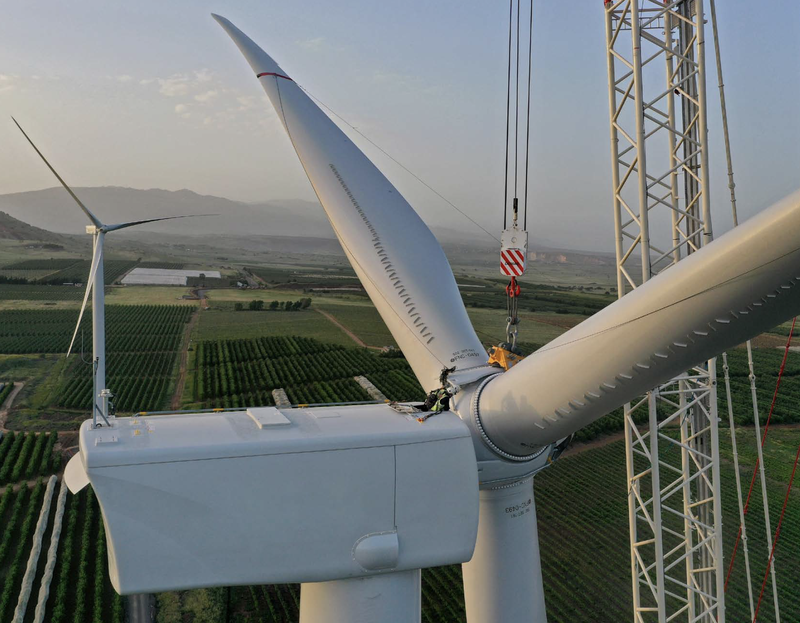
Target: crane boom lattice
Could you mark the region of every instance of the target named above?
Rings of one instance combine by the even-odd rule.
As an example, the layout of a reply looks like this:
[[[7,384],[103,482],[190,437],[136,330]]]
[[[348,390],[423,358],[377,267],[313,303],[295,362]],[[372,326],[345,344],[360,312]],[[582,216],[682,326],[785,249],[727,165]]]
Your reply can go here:
[[[707,117],[703,0],[608,0],[605,7],[614,214],[618,297],[693,253],[712,240],[708,178]],[[724,603],[716,371],[715,358],[656,388],[624,409],[634,621],[638,623],[681,621],[708,623],[725,619]],[[712,329],[699,323],[694,333],[699,337]],[[676,343],[675,349],[690,346]]]

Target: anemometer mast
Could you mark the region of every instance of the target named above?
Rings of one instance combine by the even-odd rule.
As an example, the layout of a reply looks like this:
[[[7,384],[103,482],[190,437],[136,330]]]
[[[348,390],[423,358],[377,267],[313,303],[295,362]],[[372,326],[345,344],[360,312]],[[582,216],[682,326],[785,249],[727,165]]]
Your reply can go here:
[[[704,0],[606,0],[605,9],[614,213],[618,294],[619,298],[698,250],[712,240],[709,187],[704,17]],[[685,620],[707,623],[725,621],[724,601],[716,375],[715,358],[651,391],[643,398],[624,407],[634,622]],[[639,431],[636,422],[647,422],[644,433]]]

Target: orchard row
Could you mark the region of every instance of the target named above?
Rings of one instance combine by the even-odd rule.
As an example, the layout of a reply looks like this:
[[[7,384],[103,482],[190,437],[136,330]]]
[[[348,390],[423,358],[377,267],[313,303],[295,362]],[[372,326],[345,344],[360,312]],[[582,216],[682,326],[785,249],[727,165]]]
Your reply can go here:
[[[187,306],[164,306],[156,305],[130,306],[108,305],[106,309],[107,347],[109,351],[130,352],[161,351],[172,351],[178,348],[183,330],[194,309]],[[0,354],[49,353],[61,353],[67,351],[78,317],[78,309],[64,310],[16,310],[0,311]],[[83,343],[84,350],[91,350],[91,312],[87,310],[82,321],[75,348],[79,352]]]
[[[268,404],[263,400],[273,388],[284,388],[293,403],[352,401],[369,400],[369,396],[352,378],[357,375],[365,375],[392,400],[409,400],[420,399],[423,393],[404,359],[378,356],[365,349],[354,349],[322,343],[309,338],[293,337],[273,337],[267,338],[199,342],[196,347],[193,392],[194,402],[215,406],[247,406],[239,404],[244,400],[252,404]]]

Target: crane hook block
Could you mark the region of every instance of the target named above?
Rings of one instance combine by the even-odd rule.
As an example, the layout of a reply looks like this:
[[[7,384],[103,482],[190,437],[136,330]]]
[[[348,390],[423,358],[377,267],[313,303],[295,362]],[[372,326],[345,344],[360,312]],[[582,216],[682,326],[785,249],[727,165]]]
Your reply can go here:
[[[501,238],[501,259],[500,266],[501,274],[505,276],[518,277],[525,273],[526,263],[528,248],[528,232],[515,227],[502,231]]]

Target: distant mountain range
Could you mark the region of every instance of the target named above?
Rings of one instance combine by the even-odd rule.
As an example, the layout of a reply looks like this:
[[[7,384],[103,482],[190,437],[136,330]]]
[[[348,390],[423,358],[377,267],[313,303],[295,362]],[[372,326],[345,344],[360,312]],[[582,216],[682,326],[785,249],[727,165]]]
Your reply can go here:
[[[334,234],[319,204],[294,200],[249,204],[212,196],[200,195],[189,190],[169,191],[158,189],[143,190],[118,187],[82,187],[73,189],[84,203],[104,222],[109,224],[127,221],[190,214],[215,214],[219,216],[179,220],[143,226],[137,230],[189,235],[250,234],[320,237],[333,238]],[[33,225],[50,231],[71,234],[85,233],[86,218],[62,188],[57,187],[36,191],[0,195],[0,210]]]
[[[64,236],[33,226],[14,217],[4,212],[0,211],[0,239],[21,240],[47,242],[56,244],[60,244],[64,242],[65,238]]]
[[[109,224],[127,221],[177,215],[202,214],[218,215],[156,223],[129,230],[122,238],[134,239],[144,244],[158,240],[162,244],[187,236],[204,238],[203,244],[217,246],[221,243],[255,245],[258,238],[269,237],[271,249],[320,254],[342,254],[334,233],[319,203],[300,200],[287,200],[251,204],[208,195],[201,195],[189,190],[170,191],[159,189],[144,190],[120,187],[81,187],[74,189],[83,202],[104,222]],[[58,243],[70,242],[84,247],[87,220],[61,186],[42,190],[0,195],[0,238]],[[499,244],[482,233],[453,228],[433,227],[433,231],[450,257],[474,258],[477,263],[494,263]],[[530,260],[548,263],[587,265],[613,264],[613,255],[556,249],[546,241],[532,240],[529,248],[535,252]]]
[[[189,190],[170,191],[159,189],[144,190],[121,187],[82,187],[73,189],[83,202],[106,224],[165,216],[196,214],[213,214],[218,216],[212,216],[146,225],[136,230],[189,235],[255,235],[324,238],[334,239],[335,235],[319,203],[300,200],[288,200],[248,203],[207,195],[201,195]],[[81,234],[85,232],[86,219],[62,188],[55,187],[42,190],[0,195],[0,210],[35,226],[55,232]],[[434,232],[441,241],[477,242],[492,246],[492,240],[476,230],[434,227]]]

